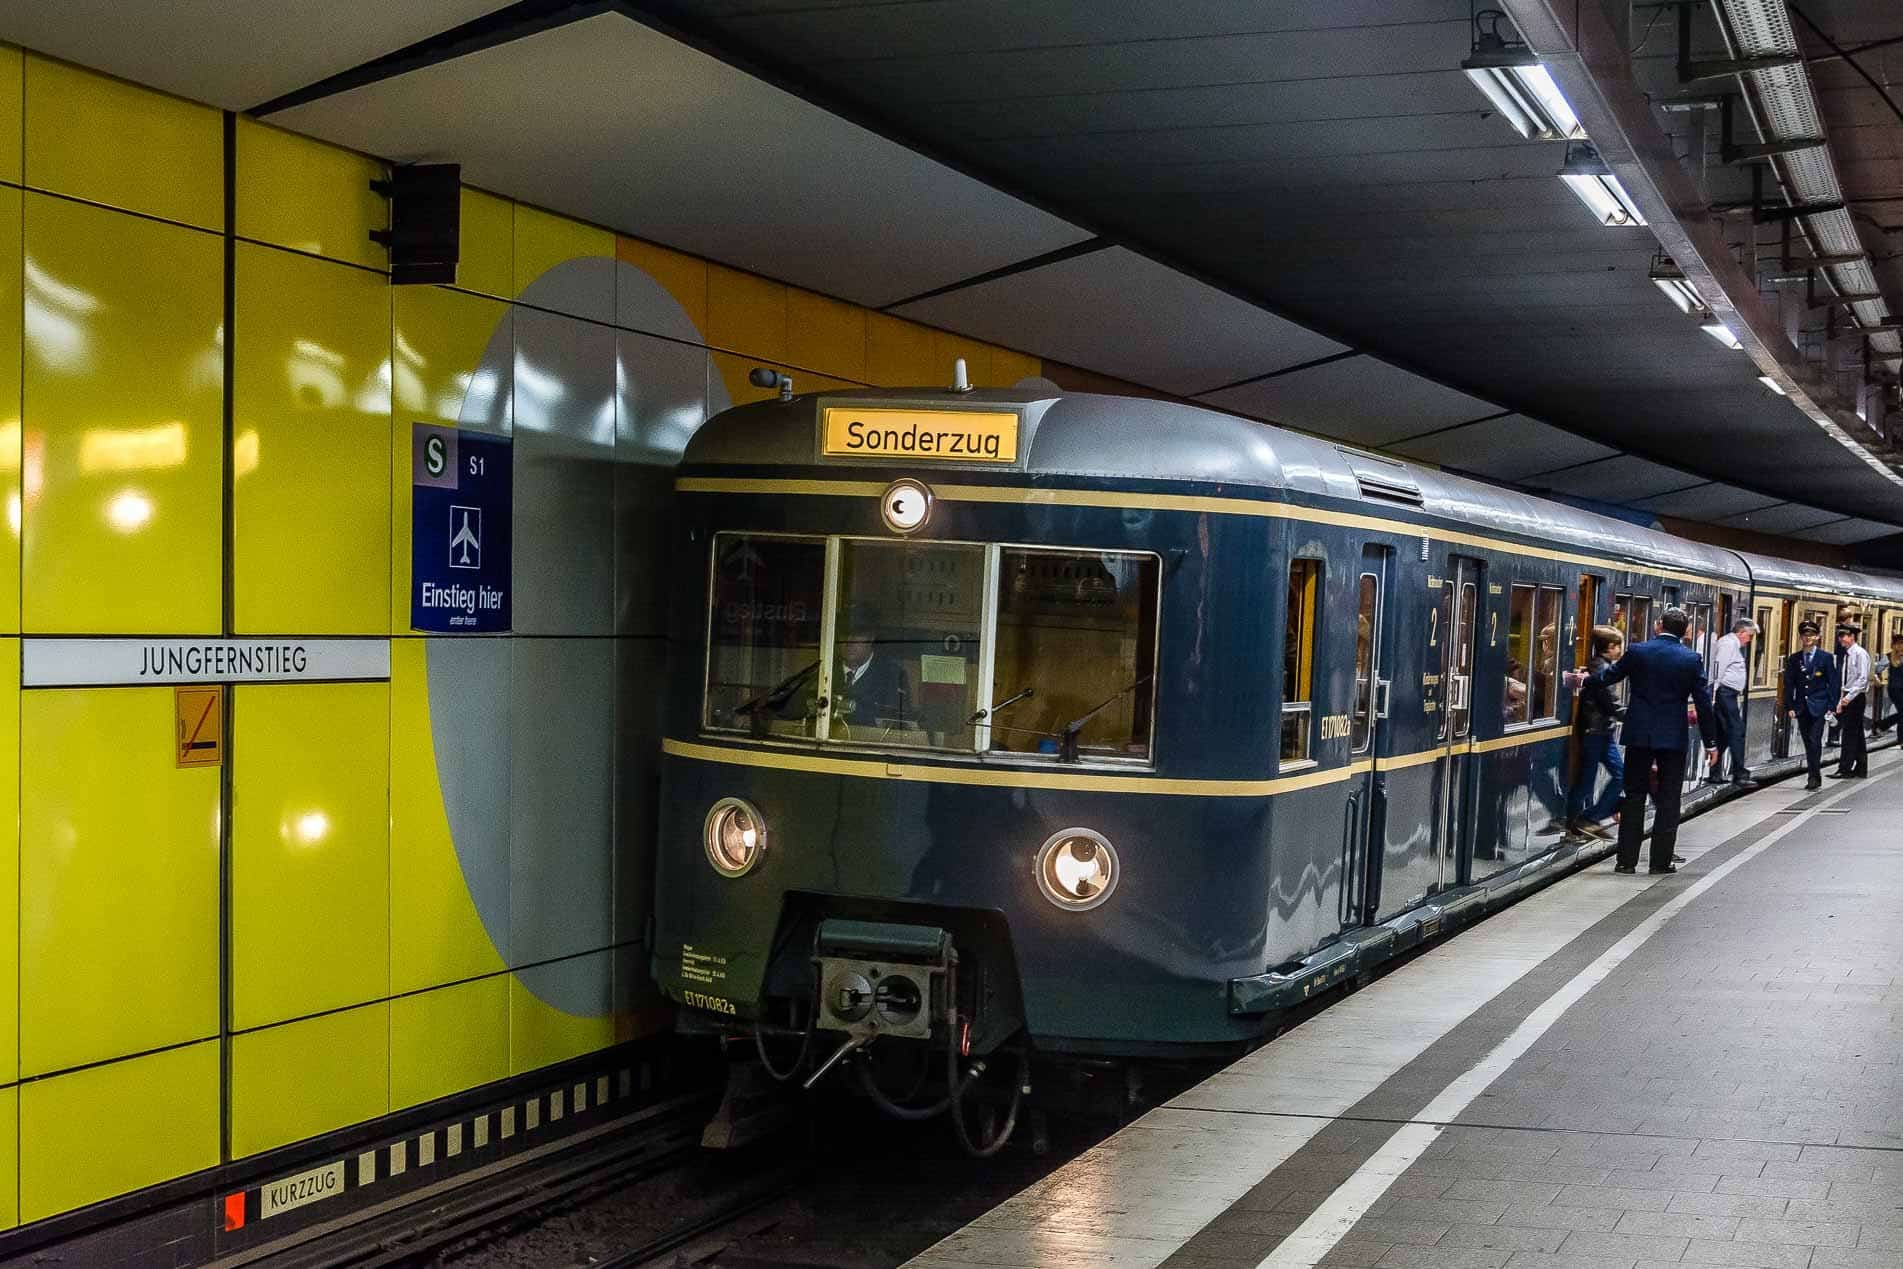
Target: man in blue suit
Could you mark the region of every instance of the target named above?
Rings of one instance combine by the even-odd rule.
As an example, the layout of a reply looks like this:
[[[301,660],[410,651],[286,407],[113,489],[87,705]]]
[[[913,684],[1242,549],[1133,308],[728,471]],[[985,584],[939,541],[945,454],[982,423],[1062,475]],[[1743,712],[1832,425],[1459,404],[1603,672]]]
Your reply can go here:
[[[1828,717],[1837,708],[1840,697],[1840,672],[1835,658],[1819,647],[1821,630],[1817,622],[1803,621],[1798,628],[1803,649],[1788,656],[1785,667],[1785,704],[1789,718],[1796,722],[1805,748],[1808,776],[1806,790],[1816,790],[1822,786],[1821,768],[1824,733]]]
[[[1685,609],[1672,606],[1660,617],[1660,634],[1628,649],[1624,656],[1590,676],[1608,686],[1627,679],[1632,684],[1622,736],[1627,750],[1615,872],[1635,873],[1644,823],[1644,809],[1654,767],[1657,771],[1657,813],[1651,841],[1650,873],[1675,873],[1673,862],[1687,759],[1687,700],[1694,706],[1705,749],[1707,769],[1718,757],[1711,692],[1702,657],[1682,641],[1691,621]],[[1578,671],[1568,679],[1575,687],[1587,677]]]

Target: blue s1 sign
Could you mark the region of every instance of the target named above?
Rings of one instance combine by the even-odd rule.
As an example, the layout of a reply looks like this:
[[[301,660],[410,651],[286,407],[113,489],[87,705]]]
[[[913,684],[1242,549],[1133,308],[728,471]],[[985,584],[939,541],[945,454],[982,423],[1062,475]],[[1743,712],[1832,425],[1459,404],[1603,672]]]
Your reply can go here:
[[[510,630],[512,483],[512,442],[507,438],[418,423],[413,425],[411,623],[415,630],[451,633],[490,633]]]

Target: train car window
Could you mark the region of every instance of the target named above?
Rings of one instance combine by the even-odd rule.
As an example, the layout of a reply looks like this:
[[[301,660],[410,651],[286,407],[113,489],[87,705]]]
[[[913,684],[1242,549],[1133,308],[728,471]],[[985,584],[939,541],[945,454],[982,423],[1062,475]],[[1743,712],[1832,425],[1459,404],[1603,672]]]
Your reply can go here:
[[[1751,683],[1755,687],[1771,686],[1781,664],[1784,651],[1784,633],[1782,621],[1778,619],[1775,607],[1769,603],[1759,603],[1755,609],[1755,619],[1759,627],[1759,634],[1753,642],[1752,675]]]
[[[1450,710],[1455,737],[1460,738],[1468,737],[1471,727],[1471,691],[1476,632],[1478,593],[1475,582],[1462,583],[1459,599],[1455,650],[1455,690],[1451,696],[1455,706]]]
[[[1700,657],[1709,672],[1715,647],[1712,625],[1712,606],[1707,603],[1690,603],[1685,606],[1691,621],[1685,641]]]
[[[1510,591],[1507,655],[1508,659],[1504,675],[1503,720],[1508,725],[1523,724],[1529,721],[1529,668],[1534,662],[1535,587],[1515,584]]]
[[[1003,752],[1144,759],[1150,755],[1160,567],[1155,555],[1123,552],[1004,548],[1000,560],[990,749]]]
[[[1317,614],[1322,573],[1322,561],[1307,559],[1291,561],[1286,598],[1282,685],[1280,757],[1283,764],[1307,761],[1311,758],[1313,665],[1316,643]]]
[[[1356,628],[1355,693],[1351,726],[1352,750],[1357,753],[1367,751],[1372,739],[1372,709],[1375,683],[1374,650],[1376,627],[1379,617],[1379,579],[1373,574],[1364,573],[1359,578]]]
[[[1558,686],[1558,647],[1563,606],[1564,590],[1557,588],[1541,588],[1537,597],[1536,630],[1532,676],[1529,685],[1532,695],[1532,717],[1538,721],[1557,718]]]
[[[985,552],[984,546],[846,539],[841,545],[832,673],[830,740],[972,750],[979,678],[977,671],[982,641]]]
[[[757,735],[812,737],[815,725],[826,552],[824,540],[721,532],[714,538],[712,550],[703,725],[710,729],[745,731]]]
[[[1648,596],[1635,595],[1631,597],[1627,615],[1626,637],[1628,648],[1649,639],[1652,634],[1652,599]]]

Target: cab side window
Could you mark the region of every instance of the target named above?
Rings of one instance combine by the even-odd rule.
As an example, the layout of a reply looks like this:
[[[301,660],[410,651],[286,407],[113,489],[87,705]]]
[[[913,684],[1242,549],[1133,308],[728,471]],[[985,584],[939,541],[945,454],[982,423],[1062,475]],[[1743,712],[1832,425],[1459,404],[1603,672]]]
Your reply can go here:
[[[1322,570],[1321,560],[1298,559],[1291,562],[1286,596],[1282,688],[1280,759],[1285,764],[1311,760],[1313,747],[1313,675]]]

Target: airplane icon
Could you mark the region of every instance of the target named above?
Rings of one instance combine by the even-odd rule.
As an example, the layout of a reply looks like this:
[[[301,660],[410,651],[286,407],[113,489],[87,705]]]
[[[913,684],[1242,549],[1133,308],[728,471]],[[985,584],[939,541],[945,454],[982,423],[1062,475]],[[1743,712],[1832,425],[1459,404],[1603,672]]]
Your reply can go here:
[[[452,505],[450,509],[452,536],[449,543],[450,568],[475,570],[481,568],[481,542],[482,512],[480,508]]]

